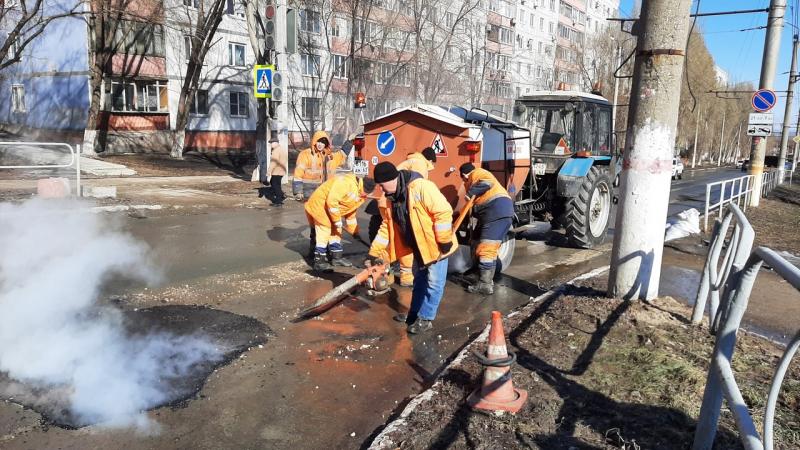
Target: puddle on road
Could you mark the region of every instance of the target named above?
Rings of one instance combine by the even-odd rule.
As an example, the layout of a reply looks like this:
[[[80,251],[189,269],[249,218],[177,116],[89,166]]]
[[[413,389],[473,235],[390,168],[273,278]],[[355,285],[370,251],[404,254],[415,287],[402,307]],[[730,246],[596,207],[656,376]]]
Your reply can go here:
[[[131,341],[144,336],[165,333],[181,337],[197,336],[205,339],[218,350],[219,358],[214,360],[205,360],[188,368],[190,373],[177,376],[166,371],[159,379],[163,384],[157,387],[165,394],[162,401],[147,408],[154,409],[164,406],[183,406],[200,391],[209,375],[218,367],[226,364],[251,347],[265,342],[273,334],[266,325],[255,319],[224,311],[199,306],[169,305],[123,312],[125,326]],[[69,395],[69,387],[34,385],[10,379],[0,371],[0,398],[22,405],[40,413],[46,422],[64,428],[75,429],[93,424],[70,412]],[[180,356],[172,355],[171,359]]]
[[[659,296],[669,296],[683,301],[690,305],[694,305],[696,298],[698,288],[701,278],[701,273],[698,271],[681,267],[666,265],[662,267],[661,276],[661,280],[659,284]]]

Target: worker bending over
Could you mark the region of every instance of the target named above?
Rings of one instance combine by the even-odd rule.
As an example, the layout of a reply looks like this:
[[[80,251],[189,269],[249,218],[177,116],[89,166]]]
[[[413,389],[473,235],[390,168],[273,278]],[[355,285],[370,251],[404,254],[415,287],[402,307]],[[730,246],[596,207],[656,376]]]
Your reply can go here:
[[[343,228],[356,237],[359,231],[356,215],[358,207],[364,203],[366,195],[374,191],[375,183],[371,178],[364,178],[368,170],[367,161],[355,161],[352,172],[337,174],[316,189],[305,204],[305,210],[311,230],[313,246],[313,269],[318,272],[331,271],[332,267],[328,260],[328,250],[333,265],[348,267],[352,266],[351,262],[343,258],[343,249],[341,241]]]
[[[409,153],[406,160],[397,166],[397,170],[406,170],[415,172],[420,174],[424,179],[428,179],[429,171],[433,170],[436,159],[434,148],[428,147],[419,152]],[[413,264],[413,253],[399,258],[400,274],[400,286],[409,287],[413,286],[414,277],[412,268]]]
[[[511,226],[514,213],[514,206],[513,201],[507,191],[489,171],[481,168],[476,168],[470,163],[466,163],[460,166],[460,174],[465,183],[467,200],[474,198],[473,214],[478,220],[479,240],[476,250],[480,275],[477,283],[468,287],[468,291],[488,295],[493,294],[493,278],[495,273],[498,251]]]
[[[346,157],[342,151],[333,152],[328,134],[324,131],[318,131],[313,134],[310,147],[300,152],[297,158],[292,185],[292,190],[296,200],[308,200],[316,188],[329,179],[333,177],[337,168],[345,161]]]
[[[447,258],[457,247],[452,229],[452,209],[446,199],[435,184],[423,178],[418,172],[399,170],[391,162],[380,162],[374,169],[375,182],[379,184],[386,195],[387,201],[386,209],[382,211],[383,220],[369,251],[370,259],[392,262],[406,255],[413,254],[413,266],[414,280],[410,310],[405,318],[408,333],[414,334],[430,330],[445,288],[447,272]]]

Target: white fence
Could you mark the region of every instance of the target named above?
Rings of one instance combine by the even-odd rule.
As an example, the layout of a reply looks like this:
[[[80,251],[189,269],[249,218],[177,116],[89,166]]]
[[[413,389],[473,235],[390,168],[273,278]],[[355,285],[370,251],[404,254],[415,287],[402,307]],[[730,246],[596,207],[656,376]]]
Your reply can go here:
[[[75,195],[81,197],[81,182],[80,151],[80,145],[72,146],[66,143],[42,142],[4,141],[0,143],[0,148],[5,147],[32,147],[37,148],[46,147],[66,149],[69,151],[69,163],[63,164],[42,164],[20,165],[0,165],[0,169],[47,169],[70,168],[74,167],[76,172],[76,186]]]
[[[740,177],[706,184],[705,210],[704,219],[703,231],[708,231],[708,225],[709,217],[711,213],[717,212],[720,217],[723,215],[724,207],[729,204],[735,204],[745,211],[753,189],[754,175],[748,175]],[[712,193],[719,186],[719,199],[716,203],[711,203]]]

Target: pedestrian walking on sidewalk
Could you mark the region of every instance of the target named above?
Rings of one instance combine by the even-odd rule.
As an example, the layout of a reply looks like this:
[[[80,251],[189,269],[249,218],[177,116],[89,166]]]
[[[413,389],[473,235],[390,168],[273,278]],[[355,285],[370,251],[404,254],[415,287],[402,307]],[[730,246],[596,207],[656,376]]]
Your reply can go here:
[[[374,170],[375,181],[382,187],[387,199],[387,208],[382,212],[383,220],[369,251],[369,259],[393,262],[406,255],[413,254],[414,259],[413,266],[414,279],[411,304],[408,314],[404,317],[408,333],[414,334],[430,330],[445,289],[448,262],[446,258],[456,250],[455,239],[452,229],[452,208],[435,184],[425,179],[418,172],[399,170],[391,163],[386,161],[378,164]]]
[[[282,189],[282,178],[287,175],[288,167],[288,149],[280,145],[278,139],[270,139],[271,155],[268,174],[269,178],[272,206],[282,206],[286,197]]]
[[[479,241],[476,249],[479,271],[479,281],[466,289],[470,292],[488,295],[493,294],[493,280],[496,269],[496,263],[498,252],[503,240],[511,227],[514,213],[514,204],[508,192],[490,172],[481,168],[476,168],[472,163],[465,163],[459,168],[462,179],[465,183],[466,196],[467,200],[475,198],[472,214],[478,218]]]
[[[313,269],[318,272],[332,271],[332,264],[336,266],[352,267],[352,263],[343,258],[342,235],[343,229],[354,236],[360,234],[356,216],[357,209],[364,203],[366,196],[374,190],[375,182],[370,178],[365,177],[368,171],[367,161],[358,161],[353,171],[346,173],[339,173],[316,189],[305,204],[305,210],[311,230],[311,236],[313,248]],[[330,263],[327,256],[331,258]]]

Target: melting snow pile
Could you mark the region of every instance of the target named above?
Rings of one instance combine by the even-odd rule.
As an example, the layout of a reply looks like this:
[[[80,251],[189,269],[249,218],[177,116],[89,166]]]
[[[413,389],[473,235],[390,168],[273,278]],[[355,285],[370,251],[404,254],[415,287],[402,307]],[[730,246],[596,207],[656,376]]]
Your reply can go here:
[[[667,219],[665,241],[669,241],[689,236],[701,232],[699,224],[700,212],[693,208],[684,211]]]

